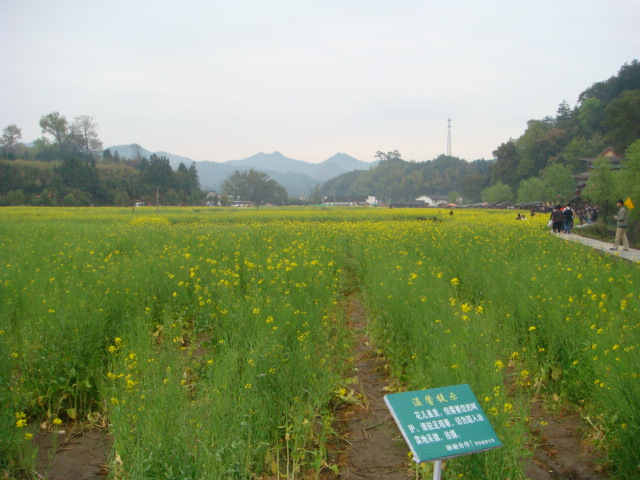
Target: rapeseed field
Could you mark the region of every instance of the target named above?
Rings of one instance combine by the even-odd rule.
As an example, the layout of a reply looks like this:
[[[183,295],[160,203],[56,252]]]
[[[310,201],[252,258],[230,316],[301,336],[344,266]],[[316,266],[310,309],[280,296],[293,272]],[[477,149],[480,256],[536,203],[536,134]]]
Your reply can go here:
[[[326,442],[334,432],[331,419],[336,405],[345,400],[352,354],[346,321],[336,305],[349,286],[357,285],[366,301],[371,338],[388,363],[396,390],[413,390],[465,383],[471,386],[504,446],[495,450],[449,461],[443,478],[524,478],[523,463],[530,454],[530,407],[535,399],[550,408],[577,410],[593,427],[586,435],[620,478],[635,478],[640,464],[639,267],[549,235],[544,217],[515,222],[513,212],[380,209],[203,209],[5,208],[0,211],[0,413],[0,471],[8,477],[33,474],[33,436],[42,430],[103,418],[114,441],[109,470],[118,478],[257,478],[261,475],[299,478],[327,467]]]

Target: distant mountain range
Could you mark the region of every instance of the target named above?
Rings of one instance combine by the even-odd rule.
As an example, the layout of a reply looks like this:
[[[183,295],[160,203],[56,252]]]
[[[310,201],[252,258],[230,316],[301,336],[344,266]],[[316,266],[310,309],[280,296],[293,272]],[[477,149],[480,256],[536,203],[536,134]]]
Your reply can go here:
[[[264,172],[285,188],[290,196],[309,195],[311,190],[321,183],[347,172],[358,170],[367,170],[375,165],[375,162],[365,162],[343,153],[338,153],[322,162],[315,164],[289,158],[277,151],[270,154],[259,153],[240,160],[231,160],[224,162],[202,161],[195,161],[189,158],[162,151],[152,152],[147,150],[136,144],[108,147],[112,154],[117,152],[120,157],[125,158],[149,157],[154,154],[168,158],[173,170],[177,169],[180,163],[184,163],[188,167],[194,162],[198,172],[201,186],[205,190],[221,192],[223,181],[236,170],[244,171],[252,169]]]

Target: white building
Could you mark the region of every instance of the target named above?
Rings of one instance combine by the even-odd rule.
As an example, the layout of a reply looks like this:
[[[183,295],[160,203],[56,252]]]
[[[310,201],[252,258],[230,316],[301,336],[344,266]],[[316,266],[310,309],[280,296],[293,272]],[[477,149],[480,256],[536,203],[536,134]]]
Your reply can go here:
[[[416,202],[423,202],[431,206],[436,206],[442,204],[447,204],[448,202],[446,198],[442,198],[442,196],[437,196],[435,195],[431,196],[425,195],[423,195],[415,199]]]

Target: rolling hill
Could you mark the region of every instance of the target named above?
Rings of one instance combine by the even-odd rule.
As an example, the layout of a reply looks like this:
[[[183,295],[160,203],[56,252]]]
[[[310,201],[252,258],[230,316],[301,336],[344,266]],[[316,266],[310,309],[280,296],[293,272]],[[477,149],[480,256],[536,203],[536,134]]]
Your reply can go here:
[[[136,144],[129,145],[119,145],[108,147],[112,153],[117,152],[121,158],[135,158],[139,156],[148,158],[153,154],[167,157],[173,169],[177,169],[180,163],[184,163],[188,167],[195,162],[201,185],[204,190],[221,191],[222,182],[236,170],[245,170],[254,169],[267,174],[285,188],[290,196],[309,195],[310,191],[323,182],[347,172],[358,170],[367,170],[376,164],[358,160],[344,153],[338,153],[320,163],[315,164],[287,157],[280,152],[266,153],[259,153],[243,159],[222,162],[206,161],[195,161],[189,158],[162,151],[152,152]]]

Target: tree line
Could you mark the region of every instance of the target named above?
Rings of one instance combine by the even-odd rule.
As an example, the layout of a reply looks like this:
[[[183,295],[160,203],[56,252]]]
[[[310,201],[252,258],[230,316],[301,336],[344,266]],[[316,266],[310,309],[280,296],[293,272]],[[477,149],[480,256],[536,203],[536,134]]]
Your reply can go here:
[[[535,177],[540,178],[547,169],[555,165],[561,165],[576,174],[586,169],[580,160],[584,158],[596,158],[606,147],[611,147],[620,154],[624,154],[630,145],[640,137],[640,62],[634,61],[621,67],[618,74],[605,81],[595,83],[579,95],[578,102],[573,108],[565,100],[560,104],[554,117],[548,116],[541,120],[530,120],[524,133],[521,137],[504,142],[493,152],[496,162],[491,174],[492,183],[502,182],[516,192],[522,181]]]
[[[429,194],[437,194],[446,195],[454,199],[459,197],[468,198],[479,197],[481,190],[488,185],[488,176],[492,162],[487,160],[477,160],[470,162],[454,157],[442,155],[433,160],[424,162],[405,161],[399,151],[386,152],[378,151],[375,156],[378,161],[376,166],[366,171],[347,172],[326,182],[319,187],[320,196],[345,195],[357,196],[372,195],[384,202],[411,202],[420,195]]]
[[[0,205],[54,205],[75,206],[98,205],[131,205],[138,201],[153,205],[158,201],[166,205],[201,204],[203,196],[195,163],[188,168],[182,162],[174,172],[167,157],[153,154],[148,158],[138,155],[131,159],[124,159],[107,149],[103,150],[97,131],[97,125],[94,119],[88,116],[77,117],[71,122],[58,112],[53,112],[42,117],[39,122],[43,135],[30,146],[21,143],[22,131],[15,124],[5,127],[0,142],[0,198]]]
[[[0,176],[3,180],[0,184],[0,205],[73,206],[105,206],[109,205],[130,206],[137,202],[143,202],[149,205],[155,205],[157,200],[164,205],[198,205],[202,203],[203,194],[200,189],[198,176],[194,163],[188,169],[182,162],[175,172],[170,165],[168,158],[152,154],[149,159],[143,158],[138,162],[127,160],[121,163],[106,163],[93,160],[86,161],[75,156],[70,156],[60,160],[46,162],[33,160],[0,161]]]
[[[516,139],[510,139],[497,147],[491,160],[476,160],[468,162],[458,158],[442,155],[432,161],[420,162],[402,160],[400,152],[377,152],[375,156],[380,161],[376,167],[367,171],[346,173],[323,184],[319,189],[321,195],[358,195],[373,194],[384,200],[388,198],[394,201],[409,201],[425,194],[445,195],[449,198],[462,198],[464,203],[537,202],[565,202],[577,196],[574,174],[587,170],[582,158],[595,158],[608,147],[613,147],[619,154],[629,156],[627,152],[633,142],[640,138],[640,62],[634,60],[622,66],[617,74],[605,81],[595,83],[579,95],[577,104],[572,108],[566,100],[560,104],[555,116],[548,116],[540,120],[530,120],[523,135]]]
[[[143,157],[140,148],[134,148],[134,158],[123,158],[107,149],[103,150],[97,131],[97,124],[92,117],[84,115],[70,121],[58,111],[42,116],[39,122],[43,135],[30,146],[21,143],[22,131],[15,123],[4,128],[0,142],[0,205],[84,206],[89,205],[131,205],[138,202],[153,205],[159,202],[165,205],[203,205],[206,200],[201,188],[195,162],[188,168],[181,162],[174,172],[167,157],[151,154],[149,158]],[[288,204],[287,191],[267,175],[252,169],[246,172],[236,171],[223,182],[223,194],[209,200],[210,205],[230,205],[233,198],[251,202],[257,207],[267,203]]]

